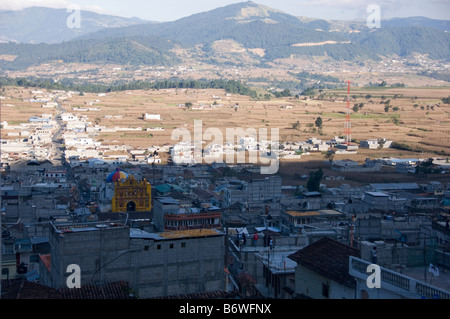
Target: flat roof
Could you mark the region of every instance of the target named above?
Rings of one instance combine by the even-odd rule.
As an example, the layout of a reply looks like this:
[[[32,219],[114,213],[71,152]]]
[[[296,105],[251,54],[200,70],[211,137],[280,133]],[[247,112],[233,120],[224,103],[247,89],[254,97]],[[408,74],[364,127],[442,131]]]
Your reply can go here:
[[[405,189],[405,190],[410,189],[408,190],[416,189],[420,189],[419,185],[416,183],[371,183],[370,186],[375,189],[379,190],[383,190],[384,189],[388,190]]]
[[[330,215],[328,216],[336,215],[334,216],[342,215],[344,214],[335,210],[329,209],[322,209],[324,210],[312,211],[295,211],[291,210],[289,211],[285,211],[285,213],[293,217],[313,216],[325,216]]]
[[[179,202],[171,197],[159,197],[154,199],[162,203],[163,204],[179,204]]]
[[[220,234],[220,232],[214,229],[192,229],[190,230],[186,230],[174,231],[159,233],[159,236],[163,238],[176,238],[195,237],[200,237],[218,235]]]
[[[305,211],[307,212],[301,211],[285,211],[285,213],[293,217],[310,216],[318,216],[321,214],[317,211]]]
[[[382,192],[367,192],[365,193],[375,197],[388,197],[390,196]]]
[[[324,210],[319,210],[319,214],[320,213],[328,215],[343,215],[343,213],[332,209],[322,209]]]
[[[95,222],[93,223],[83,223],[79,224],[67,223],[60,223],[52,224],[55,230],[60,233],[72,233],[79,232],[94,231],[98,231],[102,229],[114,229],[127,227],[123,223],[119,222]]]
[[[222,234],[219,230],[213,229],[196,229],[173,231],[169,231],[156,233],[152,233],[135,228],[130,228],[130,238],[137,238],[158,240],[171,239],[187,238],[204,237],[221,235]]]

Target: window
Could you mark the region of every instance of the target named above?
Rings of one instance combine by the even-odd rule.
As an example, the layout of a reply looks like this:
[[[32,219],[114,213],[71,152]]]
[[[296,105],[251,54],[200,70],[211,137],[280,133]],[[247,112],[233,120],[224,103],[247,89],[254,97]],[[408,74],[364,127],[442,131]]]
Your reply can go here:
[[[2,271],[2,276],[7,276],[7,279],[9,279],[9,268],[3,268]]]
[[[181,247],[184,248],[186,247],[186,243],[181,243]]]
[[[157,246],[157,250],[160,250],[161,248],[161,244],[158,244]]]
[[[322,283],[322,295],[327,298],[329,297],[329,284],[327,283]]]
[[[170,244],[170,248],[174,248],[174,244],[172,244],[174,243]]]
[[[149,250],[149,246],[147,245],[145,245],[144,248],[145,251],[148,251]]]

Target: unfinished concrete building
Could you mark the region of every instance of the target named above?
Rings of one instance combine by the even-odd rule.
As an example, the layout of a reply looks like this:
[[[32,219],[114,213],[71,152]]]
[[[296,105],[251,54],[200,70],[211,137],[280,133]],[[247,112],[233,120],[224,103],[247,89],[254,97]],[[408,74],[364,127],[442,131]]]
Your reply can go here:
[[[71,273],[67,272],[67,266],[74,264],[80,266],[81,276],[81,285],[98,282],[127,281],[140,298],[144,298],[223,290],[225,285],[224,272],[224,236],[220,231],[209,229],[155,233],[151,233],[138,229],[132,228],[120,223],[84,223],[82,224],[52,224],[50,234],[51,254],[42,256],[40,269],[41,281],[45,285],[58,289],[66,287],[68,278]]]

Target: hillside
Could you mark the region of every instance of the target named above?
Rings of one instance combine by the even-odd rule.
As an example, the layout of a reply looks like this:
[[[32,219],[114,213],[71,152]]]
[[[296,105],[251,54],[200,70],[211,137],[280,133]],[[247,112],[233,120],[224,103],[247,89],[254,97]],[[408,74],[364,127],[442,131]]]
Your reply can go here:
[[[450,35],[441,29],[446,27],[442,22],[437,20],[433,23],[428,19],[399,19],[391,21],[392,26],[384,26],[380,29],[370,30],[362,22],[340,23],[294,16],[249,1],[235,4],[196,14],[172,22],[156,23],[141,23],[123,27],[107,28],[82,35],[73,40],[51,44],[0,44],[0,51],[6,58],[0,59],[0,67],[7,70],[15,70],[55,60],[66,62],[112,63],[124,65],[172,65],[180,61],[180,51],[175,54],[174,47],[191,53],[190,59],[214,65],[218,63],[217,41],[232,41],[240,50],[219,63],[234,65],[242,62],[244,54],[253,66],[265,65],[278,59],[302,56],[311,57],[325,57],[340,61],[349,61],[380,60],[380,58],[393,56],[406,57],[416,53],[425,55],[431,59],[450,61]],[[437,28],[429,26],[442,26]]]
[[[20,11],[0,11],[0,41],[8,41],[20,43],[56,43],[64,41],[68,41],[85,34],[90,33],[108,28],[123,27],[138,24],[147,23],[149,22],[136,18],[126,18],[85,11],[80,12],[80,28],[68,28],[67,21],[72,12],[65,9],[58,9],[39,7],[31,7]]]

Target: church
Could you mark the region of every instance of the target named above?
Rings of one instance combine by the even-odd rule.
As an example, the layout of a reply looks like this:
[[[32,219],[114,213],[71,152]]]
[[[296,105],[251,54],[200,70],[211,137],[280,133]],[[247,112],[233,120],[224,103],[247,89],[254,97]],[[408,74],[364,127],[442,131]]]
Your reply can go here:
[[[151,211],[152,207],[151,200],[151,184],[145,179],[138,181],[131,175],[121,175],[122,178],[118,178],[112,181],[115,183],[111,206],[112,212],[123,212],[146,211]]]

